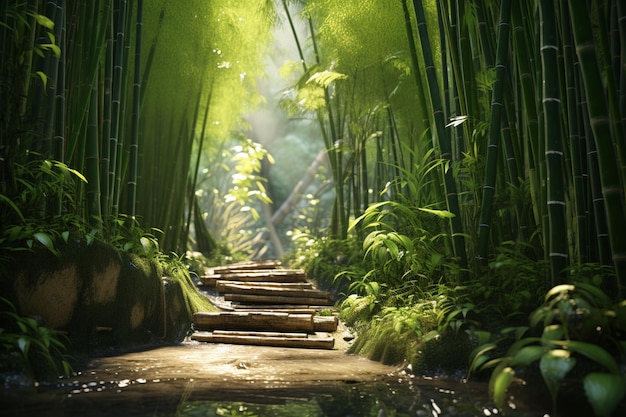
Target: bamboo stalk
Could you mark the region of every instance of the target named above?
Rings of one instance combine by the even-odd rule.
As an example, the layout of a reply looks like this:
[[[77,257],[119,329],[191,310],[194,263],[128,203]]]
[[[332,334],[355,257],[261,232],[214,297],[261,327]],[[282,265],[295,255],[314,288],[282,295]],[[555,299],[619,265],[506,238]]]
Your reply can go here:
[[[437,141],[441,155],[441,159],[450,163],[452,157],[450,141],[445,128],[444,112],[441,103],[439,88],[431,47],[431,43],[426,25],[424,10],[421,1],[414,0],[413,3],[418,25],[419,36],[425,63],[428,80],[428,87],[430,94],[431,106],[433,110],[434,126],[434,135]],[[459,264],[463,270],[467,267],[467,260],[464,235],[463,230],[456,183],[451,169],[446,169],[443,174],[446,193],[446,199],[449,211],[454,215],[450,220],[451,235],[454,246],[454,254],[459,260]]]
[[[568,264],[567,235],[565,191],[563,164],[563,154],[561,132],[561,102],[558,72],[554,69],[558,68],[557,55],[560,49],[557,43],[555,5],[552,0],[542,0],[540,4],[541,28],[541,50],[543,82],[542,101],[545,116],[544,120],[546,149],[545,153],[547,168],[547,208],[549,224],[548,246],[552,285],[556,285],[565,282],[565,269]]]
[[[503,92],[508,64],[508,59],[511,5],[510,0],[502,0],[500,12],[499,30],[495,63],[496,79],[493,89],[489,133],[489,144],[487,149],[486,162],[483,190],[477,253],[477,258],[483,263],[487,258],[487,248],[491,229],[493,202],[496,189],[496,179],[499,151],[501,140],[501,131],[503,103]]]
[[[607,109],[602,82],[602,76],[599,69],[591,23],[589,19],[589,12],[585,2],[569,1],[571,24],[573,29],[577,55],[580,63],[584,87],[588,102],[587,109],[594,138],[600,167],[600,174],[602,185],[602,193],[606,202],[606,210],[612,253],[612,257],[618,282],[618,289],[617,296],[621,297],[621,287],[626,286],[626,236],[623,232],[626,228],[626,208],[624,202],[624,191],[623,182],[620,178],[620,171],[615,156],[615,149],[612,141],[606,138],[612,138],[609,113]]]
[[[137,0],[135,39],[134,74],[133,91],[132,124],[132,129],[131,140],[129,146],[129,172],[127,184],[127,206],[126,211],[132,221],[135,221],[136,211],[137,183],[138,167],[139,129],[139,124],[141,100],[141,48],[143,20],[143,0]]]

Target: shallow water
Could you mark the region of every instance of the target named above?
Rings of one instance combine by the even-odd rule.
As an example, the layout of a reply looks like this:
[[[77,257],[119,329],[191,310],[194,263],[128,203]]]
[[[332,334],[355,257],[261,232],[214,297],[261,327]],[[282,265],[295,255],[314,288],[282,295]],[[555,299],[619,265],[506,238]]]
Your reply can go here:
[[[0,389],[0,416],[207,416],[309,416],[313,417],[356,416],[390,417],[395,416],[490,416],[503,414],[516,417],[541,416],[545,414],[510,399],[507,410],[497,410],[487,397],[485,384],[413,375],[398,368],[391,367],[337,351],[191,343],[89,360],[74,377],[37,387]]]

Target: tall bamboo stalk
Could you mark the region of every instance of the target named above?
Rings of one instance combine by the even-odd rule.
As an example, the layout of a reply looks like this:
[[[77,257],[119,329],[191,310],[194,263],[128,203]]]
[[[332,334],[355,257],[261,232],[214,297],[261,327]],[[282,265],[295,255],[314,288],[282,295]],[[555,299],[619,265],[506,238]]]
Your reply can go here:
[[[119,178],[119,171],[121,163],[118,159],[119,154],[118,149],[120,142],[120,135],[123,127],[120,121],[123,117],[122,110],[122,103],[125,90],[123,83],[124,73],[126,25],[127,11],[127,4],[126,0],[115,0],[116,6],[114,10],[115,34],[113,71],[111,105],[111,124],[110,137],[105,139],[108,143],[109,148],[108,152],[109,158],[108,173],[107,206],[105,211],[111,215],[117,216],[117,200],[116,191],[120,189],[116,185]]]
[[[544,114],[545,153],[547,168],[547,202],[549,225],[548,244],[552,285],[564,282],[564,271],[568,264],[567,230],[565,211],[566,207],[563,177],[563,154],[561,132],[561,109],[560,88],[557,69],[558,68],[557,55],[560,49],[557,40],[555,5],[552,0],[542,0],[540,4],[541,28],[541,56],[543,81],[542,99]]]
[[[433,111],[434,125],[434,135],[438,143],[441,159],[449,163],[452,159],[450,139],[445,128],[444,112],[441,103],[440,92],[431,48],[431,44],[422,3],[418,0],[413,0],[416,17],[421,48],[424,59],[430,95],[431,107]],[[467,267],[467,260],[464,235],[461,220],[461,214],[458,199],[456,183],[451,169],[445,169],[443,174],[448,210],[455,216],[450,219],[451,232],[454,248],[454,253],[463,269]]]
[[[602,82],[603,78],[599,68],[589,11],[585,2],[569,1],[571,24],[573,29],[577,55],[580,63],[584,87],[588,102],[587,109],[594,138],[599,162],[602,191],[606,204],[606,211],[609,230],[613,261],[619,286],[626,286],[626,236],[623,232],[626,228],[626,209],[624,201],[624,183],[620,176],[620,169],[615,158],[615,146],[612,140],[610,116],[607,107]]]
[[[129,165],[128,180],[126,185],[127,191],[126,211],[131,220],[135,221],[136,211],[137,186],[139,135],[139,124],[141,101],[141,48],[143,20],[143,0],[137,0],[136,18],[135,41],[134,74],[133,88],[132,127],[131,139],[129,146]]]
[[[95,226],[101,226],[102,222],[102,216],[100,200],[101,195],[100,180],[100,161],[98,149],[99,145],[99,95],[98,84],[94,79],[91,95],[88,120],[85,138],[86,144],[85,163],[87,184],[86,188],[87,210],[87,215],[91,224]]]
[[[487,258],[487,249],[491,226],[494,194],[495,195],[498,158],[500,152],[502,115],[504,105],[503,100],[504,83],[506,82],[506,72],[508,68],[508,61],[511,0],[502,0],[500,11],[500,16],[495,68],[496,78],[493,89],[489,133],[489,141],[486,158],[486,168],[483,188],[481,213],[479,225],[479,233],[477,253],[477,258],[483,263]]]

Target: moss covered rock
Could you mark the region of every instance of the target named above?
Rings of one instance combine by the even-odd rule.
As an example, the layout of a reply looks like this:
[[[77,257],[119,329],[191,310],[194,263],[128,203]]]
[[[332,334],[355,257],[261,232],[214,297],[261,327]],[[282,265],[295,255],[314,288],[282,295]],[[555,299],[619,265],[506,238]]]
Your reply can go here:
[[[60,258],[46,250],[19,253],[9,265],[1,283],[2,291],[16,307],[20,314],[36,317],[43,326],[66,332],[72,342],[73,350],[80,351],[111,348],[122,348],[140,344],[181,341],[190,330],[194,311],[209,308],[210,304],[197,290],[187,271],[181,270],[164,278],[164,272],[160,262],[130,253],[121,253],[111,246],[96,242],[90,245],[75,243],[62,248]]]

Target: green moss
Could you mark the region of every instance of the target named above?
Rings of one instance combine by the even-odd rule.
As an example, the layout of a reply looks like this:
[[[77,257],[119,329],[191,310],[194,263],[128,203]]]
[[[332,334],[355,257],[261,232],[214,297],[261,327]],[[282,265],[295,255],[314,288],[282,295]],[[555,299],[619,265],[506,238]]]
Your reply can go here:
[[[188,335],[192,327],[193,319],[193,313],[200,311],[215,311],[217,310],[204,295],[200,293],[187,271],[183,269],[169,270],[168,276],[163,277],[166,310],[164,314],[165,318],[165,324],[162,330],[162,336],[165,341],[178,342]]]
[[[466,332],[461,332],[455,333],[450,331],[439,335],[421,343],[416,355],[409,359],[414,369],[419,369],[422,371],[436,373],[452,373],[460,371],[466,371],[469,363],[470,353],[475,346]]]
[[[372,360],[378,361],[384,364],[392,365],[399,364],[410,358],[415,357],[418,349],[418,340],[415,334],[407,332],[400,333],[390,328],[378,325],[375,325],[364,331],[356,340],[349,350],[349,353],[362,355]]]

